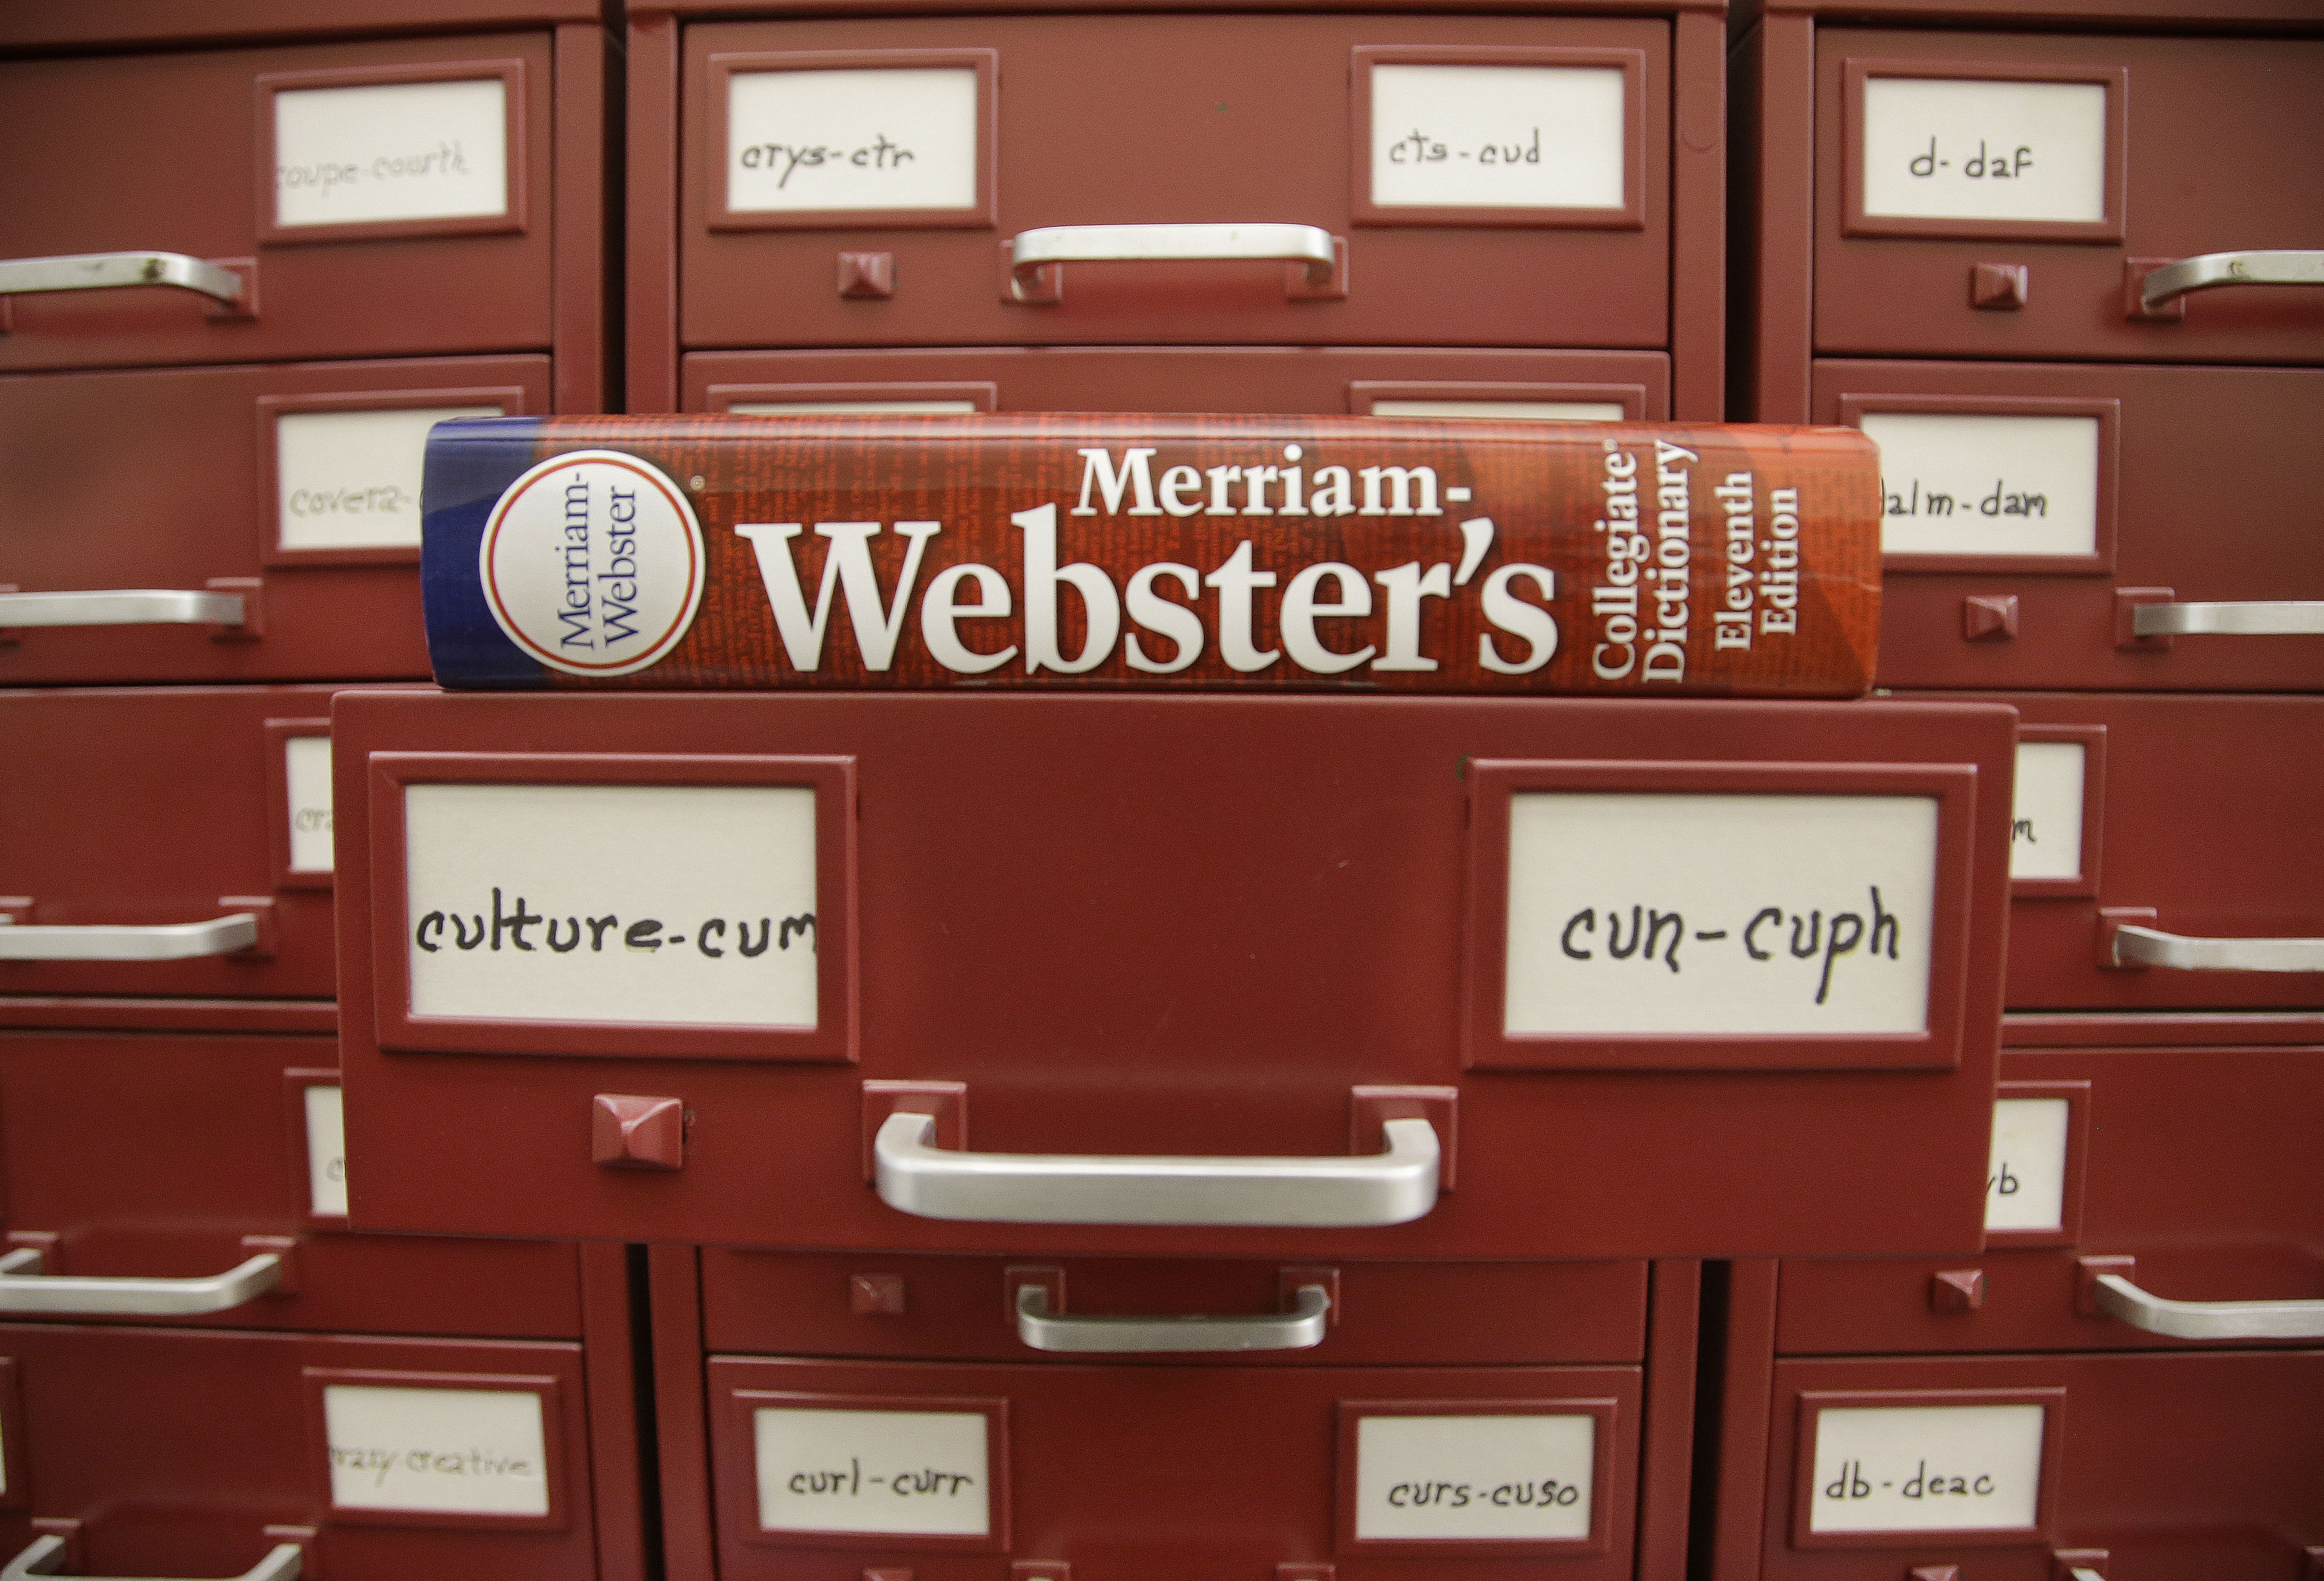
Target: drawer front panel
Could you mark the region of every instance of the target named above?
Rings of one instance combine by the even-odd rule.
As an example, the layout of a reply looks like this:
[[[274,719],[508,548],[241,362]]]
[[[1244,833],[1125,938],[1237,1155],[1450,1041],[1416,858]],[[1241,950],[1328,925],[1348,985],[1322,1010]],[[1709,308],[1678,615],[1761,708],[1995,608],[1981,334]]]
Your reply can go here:
[[[1640,1375],[1637,1368],[1232,1369],[832,1364],[718,1356],[708,1365],[722,1575],[834,1578],[890,1564],[991,1581],[1033,1563],[1139,1578],[1333,1563],[1364,1578],[1402,1574],[1424,1554],[1434,1571],[1507,1581],[1553,1559],[1560,1575],[1628,1576],[1637,1498]],[[867,1496],[861,1484],[909,1460],[909,1498]],[[1516,1504],[1520,1482],[1539,1507]]]
[[[2031,1581],[2055,1574],[2053,1555],[2103,1550],[2107,1575],[2200,1575],[2244,1581],[2298,1573],[2306,1549],[2324,1536],[2324,1494],[2306,1470],[2324,1458],[2318,1405],[2324,1393],[2324,1352],[2263,1354],[2015,1356],[1780,1362],[1775,1368],[1763,1575],[1775,1578],[1886,1579],[1915,1568],[1959,1565],[1962,1573]]]
[[[0,259],[40,259],[151,250],[226,269],[242,281],[218,294],[151,284],[97,290],[41,290],[11,297],[0,367],[13,369],[282,361],[319,357],[545,349],[551,342],[553,78],[550,37],[546,32],[244,51],[15,61],[0,68],[0,140],[26,153],[0,178]],[[201,158],[157,157],[153,126],[171,128],[171,148],[202,150]]]
[[[235,1306],[180,1319],[209,1327],[542,1337],[578,1337],[579,1273],[574,1247],[552,1243],[355,1236],[346,1230],[346,1172],[337,1133],[337,1043],[329,1038],[34,1033],[0,1033],[0,1142],[5,1142],[6,1218],[13,1247],[39,1246],[45,1276],[198,1280],[215,1276],[254,1255],[273,1253],[286,1264],[280,1286]],[[152,1322],[150,1312],[113,1320]]]
[[[679,326],[683,345],[1174,343],[1664,346],[1669,332],[1670,27],[1662,20],[1055,15],[1047,17],[696,24],[685,35]],[[1166,244],[1089,228],[1127,225],[1232,227]],[[1038,280],[1029,261],[1048,227],[1084,227]],[[1263,226],[1304,226],[1313,266],[1262,244]],[[1157,247],[1176,261],[1123,262]]]
[[[1021,1287],[1042,1288],[1041,1311],[1063,1317],[1274,1317],[1296,1310],[1297,1291],[1310,1283],[1324,1288],[1331,1306],[1319,1344],[1300,1350],[1204,1351],[1176,1357],[1152,1349],[1124,1351],[1124,1358],[1262,1365],[1609,1363],[1641,1360],[1645,1340],[1646,1272],[1644,1263],[1348,1263],[1333,1265],[1075,1258],[1038,1264],[1028,1260],[898,1255],[778,1254],[712,1247],[703,1251],[703,1319],[708,1349],[803,1355],[1025,1362],[1039,1357],[1019,1319]]]
[[[0,1510],[0,1542],[14,1557],[56,1522],[69,1522],[65,1562],[81,1575],[242,1575],[281,1540],[307,1544],[306,1574],[384,1580],[414,1573],[486,1574],[533,1581],[586,1581],[595,1575],[582,1350],[576,1345],[397,1341],[327,1336],[184,1333],[7,1325],[0,1332],[11,1393],[8,1506]]]
[[[1886,567],[1880,679],[1888,685],[2147,690],[2313,690],[2324,674],[2324,631],[2141,636],[2133,610],[2140,604],[2263,604],[2324,599],[2324,569],[2300,525],[2324,477],[2306,439],[2324,419],[2324,372],[2308,369],[1825,361],[1814,367],[1813,420],[1862,427],[1883,443]]]
[[[47,593],[137,588],[233,592],[246,601],[244,624],[17,627],[0,648],[0,678],[11,683],[282,680],[424,677],[428,672],[417,574],[421,458],[427,424],[443,416],[542,413],[550,404],[550,359],[532,356],[29,375],[0,379],[0,528],[14,592]]]
[[[57,934],[0,958],[0,1016],[9,996],[89,994],[328,998],[334,990],[327,686],[22,691],[0,694],[1,784],[23,828],[41,833],[0,850],[0,903],[15,924],[68,928],[180,927],[247,915],[251,924],[212,929],[198,939],[114,944],[97,935]],[[128,948],[208,951],[175,959],[118,959]]]
[[[1395,347],[1102,347],[1059,345],[831,351],[696,353],[682,360],[683,409],[691,411],[933,410],[1239,411],[1398,416],[1463,416],[1544,420],[1665,420],[1670,416],[1670,359],[1661,353],[1593,353],[1548,350],[1462,351]]]
[[[2324,181],[2305,152],[2312,127],[2306,107],[2324,93],[2324,44],[2314,41],[2010,35],[1830,29],[1817,36],[1815,345],[1823,354],[2287,363],[2324,362],[2324,317],[2316,284],[2232,283],[2283,275],[2285,253],[2308,255],[2289,271],[2314,281],[2324,235]],[[2218,287],[2198,286],[2144,308],[2149,271],[2197,258],[2214,259]],[[2022,272],[2012,293],[1979,270]],[[2219,179],[2220,160],[2231,161],[2236,179]]]
[[[2324,1049],[2109,1048],[2006,1052],[2002,1065],[2003,1121],[1988,1180],[1988,1248],[1969,1258],[1786,1262],[1782,1271],[1777,1348],[1784,1354],[2168,1348],[2196,1343],[2253,1345],[2250,1337],[2196,1342],[2124,1321],[2098,1309],[2088,1282],[2103,1272],[2164,1300],[2200,1302],[2305,1302],[2310,1310],[2298,1325],[2324,1338],[2324,1206],[2307,1185],[2302,1157],[2324,1118]],[[2011,1200],[2043,1193],[2043,1210],[2028,1214]],[[2001,1227],[2055,1219],[2054,1230]]]
[[[1625,1257],[1773,1246],[1861,1250],[1974,1245],[1988,1132],[1997,897],[2011,718],[1919,704],[1601,704],[1457,700],[661,695],[649,698],[390,694],[343,701],[337,728],[344,1028],[361,1227],[853,1248],[1264,1256]],[[1777,904],[1773,889],[1700,899],[1674,970],[1680,880],[1658,887],[1655,959],[1646,964],[1619,873],[1528,933],[1486,886],[1547,897],[1524,840],[1578,850],[1600,814],[1692,815],[1687,787],[1720,785],[1747,798],[1717,805],[1717,840],[1733,844],[1737,820],[1815,814],[1821,850],[1856,848],[1794,791],[1873,790],[1849,814],[1920,820],[1920,869],[1946,887],[1900,921],[1904,891],[1869,868]],[[1075,1164],[1064,1198],[1001,1164],[1010,1201],[895,1208],[918,1163],[908,1137],[873,1144],[898,1108],[930,1114],[938,1152],[1331,1159],[1380,1153],[1392,1117],[1425,1121],[1451,1163],[1403,1218],[1303,1218],[1268,1188],[1245,1218],[1079,1195],[1105,1167]],[[1578,1031],[1482,985],[1511,961],[1655,974],[1650,1027],[1616,994]],[[1866,988],[1927,984],[1914,1031],[1855,1032]],[[643,819],[580,869],[557,852],[596,848],[589,810],[626,796]],[[1586,823],[1485,846],[1511,807]],[[816,877],[783,880],[761,843],[779,827]],[[679,896],[655,871],[769,874]],[[496,807],[558,807],[555,851]],[[704,850],[709,810],[767,803]],[[602,1097],[606,1168],[574,1129]],[[1893,1194],[1901,1136],[1923,1165],[1911,1193]],[[1776,863],[1796,867],[1797,839],[1754,823]],[[1794,1032],[1735,1034],[1743,1003]],[[1766,1169],[1767,1157],[1814,1162],[1813,1183]],[[1587,783],[1615,800],[1563,803],[1556,789]],[[1706,1001],[1687,971],[1736,973]],[[872,1189],[879,1152],[891,1162],[889,1200]],[[489,827],[473,859],[444,855]],[[699,817],[667,812],[695,788]]]

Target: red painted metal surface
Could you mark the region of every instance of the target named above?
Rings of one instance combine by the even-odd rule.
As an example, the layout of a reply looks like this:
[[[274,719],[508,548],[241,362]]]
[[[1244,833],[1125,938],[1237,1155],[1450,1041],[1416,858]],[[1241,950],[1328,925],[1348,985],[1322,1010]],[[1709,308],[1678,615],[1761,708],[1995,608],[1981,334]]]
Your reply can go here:
[[[872,1249],[1276,1256],[1626,1256],[1764,1250],[1824,1253],[1974,1245],[1987,1143],[2004,797],[1979,790],[1968,911],[1967,970],[1958,1066],[1919,1071],[1691,1071],[1682,1039],[1662,1072],[1462,1071],[1459,1048],[1466,757],[1978,764],[1980,786],[2007,783],[2011,717],[1921,704],[1626,704],[1444,700],[659,695],[597,698],[420,694],[347,699],[337,715],[346,1066],[355,1157],[432,1161],[426,1172],[383,1166],[357,1178],[354,1218],[364,1227]],[[768,751],[855,756],[859,787],[861,1059],[852,1067],[640,1059],[618,1025],[559,1024],[566,1053],[504,1054],[482,1024],[459,1054],[383,1052],[374,953],[403,932],[359,864],[379,819],[367,764],[373,752],[495,750],[519,741],[531,753]],[[969,1145],[983,1151],[1323,1155],[1348,1152],[1351,1085],[1459,1086],[1458,1186],[1416,1223],[1360,1232],[992,1227],[910,1218],[880,1204],[864,1178],[865,1080],[966,1083]],[[605,1170],[589,1160],[589,1106],[601,1092],[678,1097],[696,1117],[682,1171]],[[510,1026],[527,1043],[547,1025]]]
[[[2304,1162],[2324,1120],[2324,1051],[2314,1048],[2101,1048],[2007,1052],[2002,1062],[2005,1098],[2016,1081],[2088,1083],[2087,1157],[2069,1157],[2069,1167],[2081,1176],[2080,1207],[2061,1244],[2052,1248],[1990,1248],[1981,1255],[1941,1260],[1792,1261],[1783,1266],[1779,1349],[1790,1355],[1969,1351],[2177,1349],[2193,1343],[2153,1335],[2101,1314],[2077,1312],[2078,1260],[2088,1255],[2135,1257],[2134,1283],[2163,1298],[2193,1301],[2324,1300],[2324,1208]],[[1939,1310],[1932,1280],[1951,1269],[1983,1272],[1982,1304],[1971,1310]]]
[[[0,1156],[5,1156],[6,1226],[13,1245],[42,1244],[44,1274],[197,1278],[222,1273],[253,1254],[245,1236],[287,1237],[290,1287],[217,1313],[172,1320],[208,1328],[326,1330],[535,1338],[577,1337],[582,1329],[576,1248],[545,1242],[360,1236],[314,1211],[303,1090],[336,1083],[336,1044],[327,1038],[240,1035],[14,1032],[0,1034]]]

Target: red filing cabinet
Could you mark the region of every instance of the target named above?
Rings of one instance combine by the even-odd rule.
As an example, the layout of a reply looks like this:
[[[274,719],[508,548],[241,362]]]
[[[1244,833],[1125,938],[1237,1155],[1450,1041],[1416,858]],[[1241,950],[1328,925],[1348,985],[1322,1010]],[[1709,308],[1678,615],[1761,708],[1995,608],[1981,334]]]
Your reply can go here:
[[[1329,349],[1288,409],[1352,410],[1340,378],[1455,386],[1397,398],[1539,408],[1619,399],[1563,385],[1671,381],[1676,416],[1711,416],[1719,408],[1723,220],[1720,17],[1711,10],[1641,1],[1575,14],[1247,13],[1204,7],[1140,15],[1112,6],[1042,6],[1036,14],[906,16],[888,5],[807,20],[754,3],[632,7],[627,336],[631,410],[695,407],[703,385],[730,381],[729,353],[827,353],[783,401],[978,400],[878,385],[1030,381],[1028,396],[1054,376],[1022,350],[1066,349],[1100,391],[1063,402],[1148,409],[1268,409],[1287,399],[1264,354],[1250,361],[1250,394],[1218,398],[1205,349]],[[1611,359],[1616,374],[1522,355],[1554,348]],[[1402,348],[1434,348],[1437,366],[1406,375]]]
[[[1037,1573],[1137,1576],[1205,1569],[1394,1572],[1416,1560],[1462,1576],[1666,1574],[1683,1553],[1697,1281],[1692,1264],[1282,1264],[1076,1258],[1043,1266],[998,1259],[857,1253],[826,1255],[674,1249],[655,1252],[655,1323],[671,1576],[845,1575],[893,1564],[962,1577]],[[1276,1292],[1297,1287],[1301,1319],[1284,1317]]]
[[[1,783],[24,829],[42,832],[0,847],[0,905],[11,921],[0,929],[0,1020],[13,996],[113,995],[328,999],[334,991],[328,686],[147,689],[44,689],[0,693]]]
[[[1987,1148],[2006,804],[2015,716],[1991,705],[1603,703],[1586,700],[658,694],[576,697],[414,693],[347,696],[336,707],[344,1058],[354,1157],[433,1157],[434,1168],[359,1174],[350,1205],[358,1227],[857,1249],[1392,1258],[1687,1255],[1766,1246],[1862,1252],[1973,1245]]]

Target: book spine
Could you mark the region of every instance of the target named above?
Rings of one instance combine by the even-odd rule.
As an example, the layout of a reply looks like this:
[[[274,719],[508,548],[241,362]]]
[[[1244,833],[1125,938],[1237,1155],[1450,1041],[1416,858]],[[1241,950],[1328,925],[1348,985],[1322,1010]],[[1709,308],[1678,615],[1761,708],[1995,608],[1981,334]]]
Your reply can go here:
[[[1113,417],[1042,414],[975,417],[475,418],[440,425],[429,440],[421,571],[436,677],[450,687],[1208,687],[1627,695],[1855,696],[1871,685],[1879,613],[1877,451],[1856,430],[1732,426],[1469,423],[1281,417]]]

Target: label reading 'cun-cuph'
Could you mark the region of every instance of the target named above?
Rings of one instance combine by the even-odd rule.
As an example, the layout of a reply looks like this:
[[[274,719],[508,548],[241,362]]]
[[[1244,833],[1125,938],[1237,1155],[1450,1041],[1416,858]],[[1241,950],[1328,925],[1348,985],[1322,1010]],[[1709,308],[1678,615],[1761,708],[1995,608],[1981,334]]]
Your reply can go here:
[[[817,1025],[816,794],[812,787],[713,785],[422,784],[404,792],[411,1015],[593,1023],[810,1027]]]

